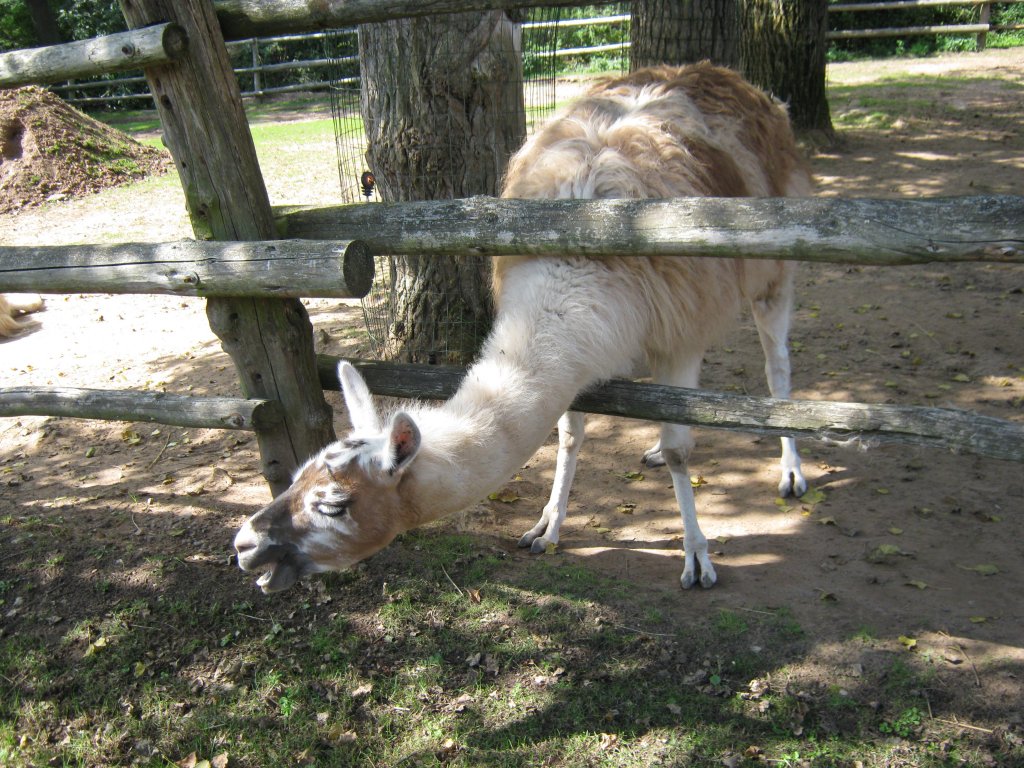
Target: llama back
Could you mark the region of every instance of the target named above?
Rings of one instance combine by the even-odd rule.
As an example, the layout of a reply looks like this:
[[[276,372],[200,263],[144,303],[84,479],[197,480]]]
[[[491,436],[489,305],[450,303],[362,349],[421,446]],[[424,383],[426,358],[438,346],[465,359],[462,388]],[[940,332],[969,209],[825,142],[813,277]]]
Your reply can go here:
[[[682,67],[657,67],[602,81],[531,137],[510,162],[502,197],[525,199],[653,199],[694,196],[803,196],[811,193],[810,175],[798,149],[784,108],[730,70],[704,62]],[[757,299],[774,292],[779,284],[790,279],[790,266],[778,261],[702,258],[640,258],[625,256],[599,259],[621,280],[633,284],[637,302],[649,309],[646,337],[649,359],[671,354],[682,337],[699,349],[712,342],[732,324],[743,299]],[[517,264],[540,257],[514,256],[494,260],[494,289],[499,308],[503,305],[504,279]]]
[[[797,147],[784,109],[733,71],[704,62],[679,68],[663,67],[644,69],[622,77],[602,81],[536,133],[511,160],[502,194],[506,198],[539,199],[633,199],[703,196],[720,197],[806,195],[811,191],[809,175]]]

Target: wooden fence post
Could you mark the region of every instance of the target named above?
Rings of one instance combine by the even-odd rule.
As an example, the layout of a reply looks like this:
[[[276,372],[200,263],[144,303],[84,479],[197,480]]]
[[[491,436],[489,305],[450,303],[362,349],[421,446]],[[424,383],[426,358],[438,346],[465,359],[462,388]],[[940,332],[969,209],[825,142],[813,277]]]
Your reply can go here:
[[[147,68],[146,75],[162,122],[165,142],[170,150],[184,188],[188,208],[197,239],[234,240],[267,240],[276,238],[274,222],[236,80],[211,0],[118,0],[130,28],[172,21],[182,27],[189,40],[189,53],[174,63]],[[211,325],[238,370],[243,396],[278,402],[283,421],[256,432],[262,459],[262,472],[276,495],[288,487],[293,469],[333,439],[332,415],[319,384],[308,315],[299,300],[227,298],[208,300],[207,313]]]
[[[980,6],[979,23],[989,26],[991,21],[991,3],[985,3]],[[987,31],[978,33],[976,40],[976,51],[980,52],[985,49],[987,42]]]

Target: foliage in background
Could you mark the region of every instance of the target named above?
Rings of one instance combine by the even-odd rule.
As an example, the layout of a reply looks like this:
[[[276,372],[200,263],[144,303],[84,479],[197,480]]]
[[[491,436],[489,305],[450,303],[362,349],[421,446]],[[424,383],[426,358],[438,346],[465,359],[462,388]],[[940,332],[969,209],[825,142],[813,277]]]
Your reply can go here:
[[[0,51],[11,50],[27,47],[34,45],[36,39],[26,4],[21,0],[0,0]]]
[[[860,58],[882,58],[890,56],[923,56],[937,53],[971,51],[976,50],[976,35],[921,35],[902,38],[873,38],[833,41],[829,50],[829,61],[843,61]],[[896,10],[831,13],[829,19],[829,28],[835,30],[870,29],[927,26],[973,24],[979,22],[980,6],[925,6]],[[1024,3],[997,3],[992,6],[990,23],[994,25],[1024,23]],[[1024,44],[1024,31],[990,33],[985,44],[990,47],[1008,47]],[[851,0],[830,0],[831,5],[846,4]]]

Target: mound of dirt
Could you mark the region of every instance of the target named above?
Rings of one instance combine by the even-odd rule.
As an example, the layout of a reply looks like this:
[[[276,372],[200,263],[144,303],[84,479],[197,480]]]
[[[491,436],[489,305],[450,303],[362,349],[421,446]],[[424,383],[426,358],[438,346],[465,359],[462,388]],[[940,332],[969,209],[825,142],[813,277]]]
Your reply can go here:
[[[48,200],[73,197],[166,171],[170,162],[168,152],[140,144],[129,136],[80,112],[43,88],[27,87],[13,90],[0,90],[0,213],[10,212]]]

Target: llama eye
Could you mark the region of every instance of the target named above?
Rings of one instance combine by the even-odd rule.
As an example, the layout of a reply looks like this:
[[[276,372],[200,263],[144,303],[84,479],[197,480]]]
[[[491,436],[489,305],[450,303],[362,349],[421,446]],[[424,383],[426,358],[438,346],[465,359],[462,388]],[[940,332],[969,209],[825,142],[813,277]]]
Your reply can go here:
[[[348,506],[347,502],[319,502],[317,505],[317,511],[321,514],[331,517],[335,517],[347,514],[348,510]]]

